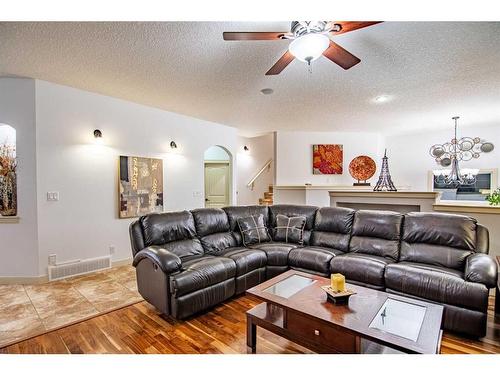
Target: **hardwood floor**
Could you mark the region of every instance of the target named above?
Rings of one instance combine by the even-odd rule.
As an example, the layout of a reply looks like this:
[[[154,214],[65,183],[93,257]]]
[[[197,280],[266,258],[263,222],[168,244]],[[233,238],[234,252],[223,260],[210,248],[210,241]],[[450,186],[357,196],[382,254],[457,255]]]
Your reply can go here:
[[[0,353],[177,353],[246,353],[246,335],[245,312],[260,302],[250,296],[242,296],[230,300],[205,313],[183,322],[161,317],[155,309],[146,302],[141,302],[125,308],[103,315],[0,349]],[[441,353],[500,353],[500,317],[495,317],[491,308],[488,324],[488,335],[479,341],[448,334],[444,334]],[[258,338],[257,353],[311,353],[310,351],[266,331],[258,329]],[[489,305],[494,306],[492,297]]]

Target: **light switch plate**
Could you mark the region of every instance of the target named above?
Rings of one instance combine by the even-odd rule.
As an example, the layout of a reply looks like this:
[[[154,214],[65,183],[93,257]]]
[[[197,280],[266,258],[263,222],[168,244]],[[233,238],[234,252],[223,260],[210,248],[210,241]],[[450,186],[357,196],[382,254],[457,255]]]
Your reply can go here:
[[[50,254],[48,257],[48,265],[53,266],[55,266],[57,263],[56,254]]]

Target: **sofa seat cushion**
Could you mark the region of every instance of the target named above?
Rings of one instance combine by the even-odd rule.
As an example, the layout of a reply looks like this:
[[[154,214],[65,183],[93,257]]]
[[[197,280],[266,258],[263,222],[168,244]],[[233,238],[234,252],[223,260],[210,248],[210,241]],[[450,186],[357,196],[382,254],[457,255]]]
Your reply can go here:
[[[297,268],[315,271],[325,274],[330,274],[330,263],[333,257],[344,253],[339,250],[325,247],[313,246],[307,247],[292,249],[289,254],[289,265],[293,268]]]
[[[391,259],[379,256],[359,253],[349,253],[344,255],[336,256],[331,260],[330,269],[332,273],[340,273],[344,275],[348,281],[353,281],[375,286],[382,287],[385,285],[384,280],[384,272],[387,265],[393,263]]]
[[[235,277],[236,275],[236,264],[234,260],[224,257],[204,256],[199,258],[189,260],[182,263],[182,270],[178,273],[170,276],[170,289],[173,295],[180,296],[196,291]]]
[[[488,290],[483,284],[465,281],[461,272],[456,270],[438,266],[416,263],[403,262],[388,265],[385,272],[386,287],[396,291],[433,301],[467,308],[482,311],[486,311],[488,302]]]
[[[240,276],[248,273],[255,270],[266,266],[267,259],[266,255],[263,251],[255,249],[251,249],[243,247],[235,247],[224,250],[220,256],[232,259],[236,265],[236,276]]]
[[[289,252],[293,249],[298,247],[298,245],[289,243],[277,242],[269,242],[267,243],[263,243],[256,245],[251,246],[252,249],[257,249],[261,250],[265,252],[267,256],[267,266],[288,266],[288,260]]]

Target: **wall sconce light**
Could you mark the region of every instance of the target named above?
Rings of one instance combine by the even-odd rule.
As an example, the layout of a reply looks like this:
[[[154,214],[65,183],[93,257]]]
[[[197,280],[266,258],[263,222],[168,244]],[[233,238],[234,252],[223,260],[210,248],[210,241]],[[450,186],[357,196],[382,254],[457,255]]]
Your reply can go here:
[[[244,151],[247,152],[249,151],[249,148],[245,145],[243,148]]]
[[[97,145],[103,145],[103,138],[102,131],[98,129],[95,129],[93,133],[94,137],[94,143]]]
[[[171,141],[170,143],[170,147],[173,149],[177,149],[177,143],[176,145],[175,141]]]

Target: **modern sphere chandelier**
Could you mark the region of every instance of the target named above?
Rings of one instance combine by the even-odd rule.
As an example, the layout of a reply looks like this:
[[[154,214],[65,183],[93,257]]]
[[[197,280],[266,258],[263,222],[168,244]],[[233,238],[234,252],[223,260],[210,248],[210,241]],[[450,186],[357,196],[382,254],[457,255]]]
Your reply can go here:
[[[490,142],[483,141],[478,137],[473,138],[467,137],[457,138],[457,128],[459,116],[452,117],[455,123],[454,128],[454,138],[449,142],[442,144],[437,144],[432,146],[429,151],[431,156],[435,159],[436,163],[442,167],[452,167],[448,169],[437,169],[433,171],[434,179],[437,184],[455,187],[463,185],[471,185],[475,183],[479,169],[466,168],[460,169],[459,161],[468,161],[475,158],[479,158],[481,153],[487,153],[493,151],[494,145]]]

